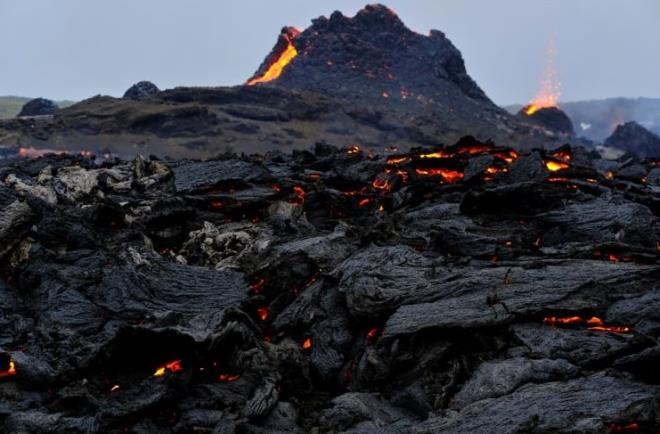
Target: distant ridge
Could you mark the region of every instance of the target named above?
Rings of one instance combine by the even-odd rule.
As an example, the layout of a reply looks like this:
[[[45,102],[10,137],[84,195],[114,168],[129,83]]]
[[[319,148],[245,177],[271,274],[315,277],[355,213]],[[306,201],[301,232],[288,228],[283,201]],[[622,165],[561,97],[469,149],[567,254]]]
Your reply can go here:
[[[20,111],[23,105],[34,98],[29,97],[17,96],[9,95],[7,96],[0,96],[0,118],[12,118],[16,116]],[[65,107],[73,105],[76,101],[66,100],[56,101],[57,105],[60,107]]]

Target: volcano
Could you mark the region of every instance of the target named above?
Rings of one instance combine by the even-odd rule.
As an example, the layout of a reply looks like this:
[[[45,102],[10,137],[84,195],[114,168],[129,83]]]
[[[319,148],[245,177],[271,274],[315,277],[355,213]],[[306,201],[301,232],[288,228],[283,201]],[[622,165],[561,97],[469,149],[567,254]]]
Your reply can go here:
[[[500,110],[468,75],[460,52],[442,32],[432,29],[428,36],[411,31],[392,10],[382,5],[370,5],[361,10],[352,18],[335,11],[329,18],[321,17],[312,21],[312,25],[300,33],[289,28],[285,28],[277,43],[255,75],[247,84],[267,83],[291,89],[309,90],[353,100],[375,104],[407,102],[402,107],[414,110],[418,105],[449,110],[461,114],[478,108],[496,111]],[[280,72],[276,75],[269,72],[274,64]]]
[[[0,142],[11,147],[0,159],[0,433],[238,433],[583,433],[660,432],[660,168],[657,160],[604,160],[597,152],[567,144],[546,149],[564,137],[530,121],[553,111],[551,106],[517,117],[501,112],[468,75],[459,52],[440,31],[423,36],[408,29],[391,10],[375,4],[348,18],[339,13],[316,19],[308,29],[283,28],[271,53],[244,85],[228,88],[177,88],[162,91],[148,81],[136,84],[123,98],[95,97],[49,115],[21,117],[0,124]]]
[[[58,111],[53,117],[18,119],[0,122],[0,145],[5,147],[46,148],[57,150],[85,150],[129,156],[136,152],[162,156],[207,158],[225,150],[260,152],[308,148],[310,143],[322,142],[339,147],[357,143],[365,149],[381,150],[392,145],[400,149],[454,143],[467,134],[520,148],[549,147],[563,144],[564,136],[539,129],[497,107],[468,74],[461,53],[442,32],[432,29],[427,36],[409,30],[393,11],[382,5],[370,5],[349,18],[339,12],[313,20],[309,27],[301,31],[292,27],[283,28],[272,51],[265,58],[258,70],[241,86],[230,88],[178,88],[160,91],[154,86],[138,98],[95,97]]]

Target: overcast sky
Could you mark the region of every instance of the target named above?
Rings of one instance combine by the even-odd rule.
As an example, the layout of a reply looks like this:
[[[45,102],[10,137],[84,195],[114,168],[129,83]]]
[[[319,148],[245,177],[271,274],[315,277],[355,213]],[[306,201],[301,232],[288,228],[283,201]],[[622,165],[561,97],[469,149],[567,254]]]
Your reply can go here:
[[[56,99],[82,99],[99,93],[120,96],[133,82],[150,79],[162,89],[181,85],[231,85],[243,83],[252,74],[272,47],[282,26],[290,24],[302,29],[308,26],[311,19],[338,9],[351,16],[367,2],[356,0],[320,1],[304,0],[0,0],[0,95],[41,96]],[[386,4],[395,10],[406,24],[414,30],[425,34],[432,28],[442,30],[463,54],[468,72],[497,104],[526,102],[534,96],[542,73],[544,49],[548,40],[553,38],[556,49],[556,68],[562,84],[561,100],[568,101],[619,96],[636,97],[660,97],[660,0],[389,0]]]

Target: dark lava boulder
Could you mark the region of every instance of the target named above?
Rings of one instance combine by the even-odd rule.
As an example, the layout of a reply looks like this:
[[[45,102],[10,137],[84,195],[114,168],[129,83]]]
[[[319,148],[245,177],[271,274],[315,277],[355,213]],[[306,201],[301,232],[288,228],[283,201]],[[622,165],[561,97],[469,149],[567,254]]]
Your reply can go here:
[[[22,108],[18,116],[21,117],[28,116],[51,115],[55,113],[59,108],[57,104],[51,100],[43,98],[36,98],[27,102]]]
[[[124,94],[123,97],[125,98],[138,99],[147,98],[155,95],[159,93],[160,89],[156,85],[149,81],[141,81],[131,86]]]
[[[632,121],[618,125],[612,135],[605,140],[604,144],[609,147],[618,148],[635,154],[642,158],[656,157],[660,157],[660,138],[636,122]]]
[[[529,114],[527,112],[529,106],[525,106],[519,111],[518,116],[523,117],[538,125],[557,133],[568,136],[573,136],[574,132],[573,123],[566,113],[557,107],[545,107],[534,111]]]

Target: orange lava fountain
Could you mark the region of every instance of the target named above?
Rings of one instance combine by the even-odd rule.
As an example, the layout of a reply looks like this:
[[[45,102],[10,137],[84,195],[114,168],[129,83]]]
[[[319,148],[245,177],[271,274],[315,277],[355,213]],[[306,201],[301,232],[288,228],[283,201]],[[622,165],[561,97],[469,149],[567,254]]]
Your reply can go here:
[[[545,64],[541,80],[540,87],[534,99],[524,108],[525,114],[529,116],[533,114],[539,109],[549,107],[556,107],[560,94],[560,83],[558,79],[554,63],[556,51],[553,41],[549,41],[545,51]]]

